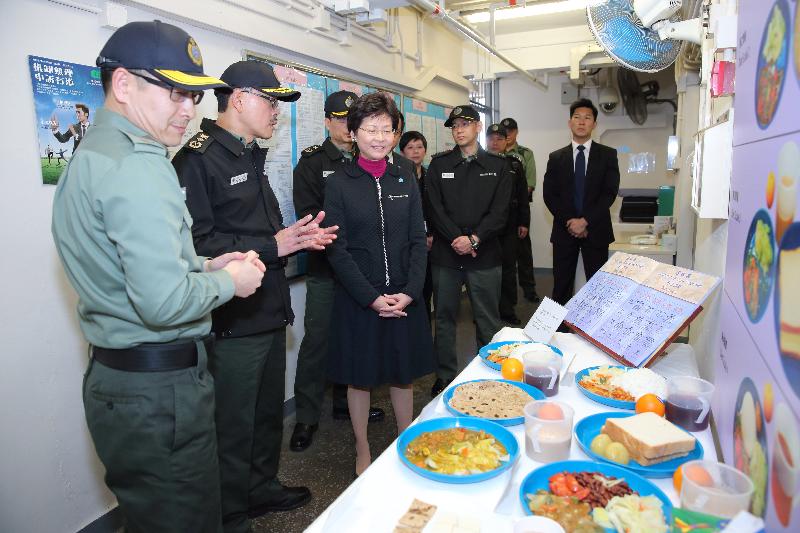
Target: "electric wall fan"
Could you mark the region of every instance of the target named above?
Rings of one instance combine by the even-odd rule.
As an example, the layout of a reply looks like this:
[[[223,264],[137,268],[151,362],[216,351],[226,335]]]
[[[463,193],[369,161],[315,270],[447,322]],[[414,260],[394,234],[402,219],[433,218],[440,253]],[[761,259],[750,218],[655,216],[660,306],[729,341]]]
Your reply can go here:
[[[684,0],[590,0],[587,9],[588,24],[598,43],[615,61],[632,70],[643,72],[655,72],[665,69],[673,63],[679,55],[683,39],[700,44],[703,37],[702,22],[700,18],[681,21],[678,15]]]

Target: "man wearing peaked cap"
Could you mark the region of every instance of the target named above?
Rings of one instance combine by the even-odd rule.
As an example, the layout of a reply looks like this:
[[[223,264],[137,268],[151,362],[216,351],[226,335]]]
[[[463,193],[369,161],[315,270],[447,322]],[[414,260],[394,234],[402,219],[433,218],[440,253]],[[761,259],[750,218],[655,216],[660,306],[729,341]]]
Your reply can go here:
[[[529,205],[533,200],[532,195],[536,185],[536,169],[534,155],[531,149],[517,144],[518,124],[514,118],[505,118],[500,123],[507,129],[507,145],[506,152],[515,156],[522,162],[527,182]],[[526,299],[535,303],[540,300],[536,288],[533,263],[531,237],[529,232],[522,240],[518,248],[517,263],[517,268],[519,279],[519,284],[522,288]]]
[[[478,111],[469,104],[453,108],[445,124],[451,128],[456,146],[451,150],[434,155],[428,168],[425,198],[433,241],[429,256],[431,261],[435,318],[435,348],[437,359],[436,379],[431,390],[432,397],[438,395],[458,373],[458,360],[456,352],[456,321],[463,285],[467,287],[476,328],[477,347],[486,345],[500,328],[499,305],[502,259],[500,238],[507,222],[512,186],[512,175],[507,159],[484,150],[477,141],[482,127]]]
[[[306,280],[306,301],[304,321],[305,333],[299,349],[294,387],[297,422],[289,442],[290,450],[303,451],[311,445],[314,433],[318,427],[326,383],[328,342],[335,286],[330,266],[324,252],[309,251],[308,256],[308,276]],[[353,157],[353,141],[347,126],[347,119],[350,107],[359,97],[353,92],[343,90],[329,94],[324,105],[324,122],[329,135],[321,145],[314,145],[304,149],[293,174],[293,199],[297,216],[315,216],[323,210],[325,185],[327,177],[345,166]],[[346,384],[334,384],[332,393],[333,419],[349,419]],[[375,422],[384,419],[384,410],[370,407],[369,422]]]
[[[223,527],[226,533],[249,532],[250,519],[272,511],[286,511],[304,505],[312,497],[307,487],[284,487],[277,478],[282,437],[286,358],[286,326],[293,322],[288,281],[284,272],[287,256],[304,249],[324,250],[336,228],[319,229],[324,213],[310,215],[285,228],[279,204],[265,172],[266,151],[257,144],[256,138],[271,139],[280,111],[280,102],[296,101],[301,93],[281,85],[270,65],[259,61],[240,61],[228,67],[221,77],[231,88],[217,90],[218,120],[203,119],[200,130],[174,157],[173,162],[186,195],[186,203],[193,220],[192,231],[195,246],[199,253],[226,252],[244,243],[258,252],[267,268],[261,285],[251,299],[233,301],[214,311],[212,329],[217,337],[216,355],[208,362],[216,388],[216,423],[220,469]]]
[[[501,319],[513,325],[520,325],[521,321],[516,314],[514,308],[517,302],[517,282],[516,273],[518,246],[527,235],[530,221],[530,213],[527,186],[522,162],[513,155],[505,153],[507,142],[507,130],[503,124],[491,124],[486,132],[487,150],[505,157],[510,164],[513,176],[513,186],[508,221],[501,239],[502,249],[502,272],[501,291],[499,305]]]
[[[98,57],[106,101],[61,177],[53,201],[52,233],[65,271],[79,298],[79,321],[92,353],[84,380],[83,399],[87,423],[96,451],[106,470],[105,481],[116,497],[128,531],[141,533],[185,531],[215,533],[221,530],[220,486],[214,416],[214,387],[206,365],[213,356],[213,336],[209,335],[212,310],[232,300],[245,301],[260,285],[265,267],[254,251],[247,252],[250,243],[240,242],[226,253],[197,257],[191,238],[189,217],[174,169],[167,158],[167,146],[178,145],[204,89],[226,86],[224,82],[204,74],[201,52],[190,35],[175,26],[156,21],[127,23],[111,36]]]

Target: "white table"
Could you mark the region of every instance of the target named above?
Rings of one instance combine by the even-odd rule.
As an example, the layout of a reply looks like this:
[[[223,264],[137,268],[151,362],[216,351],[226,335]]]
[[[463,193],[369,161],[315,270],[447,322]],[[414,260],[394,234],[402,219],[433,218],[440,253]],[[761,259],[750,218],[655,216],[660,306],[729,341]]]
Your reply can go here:
[[[524,425],[508,427],[520,445],[519,459],[512,469],[490,480],[473,484],[446,484],[426,479],[414,473],[400,461],[396,447],[396,441],[307,528],[307,532],[341,533],[372,532],[391,532],[414,498],[437,505],[442,510],[465,512],[481,520],[482,530],[497,533],[512,532],[513,522],[524,515],[518,496],[519,486],[524,477],[542,464],[529,459],[525,453]],[[595,403],[584,396],[574,383],[574,373],[587,367],[604,364],[618,364],[601,351],[577,335],[556,333],[552,342],[566,354],[576,354],[566,379],[562,380],[556,399],[569,403],[575,410],[575,422],[590,414],[615,409]],[[661,375],[698,375],[693,348],[684,344],[674,344],[667,350],[668,354],[651,367]],[[450,385],[481,378],[500,378],[499,373],[489,368],[477,356]],[[426,406],[414,422],[450,415],[439,395]],[[713,460],[717,458],[710,429],[695,434],[705,450],[705,457]],[[679,502],[670,478],[651,480],[664,491],[676,506]],[[588,460],[573,437],[570,459]]]

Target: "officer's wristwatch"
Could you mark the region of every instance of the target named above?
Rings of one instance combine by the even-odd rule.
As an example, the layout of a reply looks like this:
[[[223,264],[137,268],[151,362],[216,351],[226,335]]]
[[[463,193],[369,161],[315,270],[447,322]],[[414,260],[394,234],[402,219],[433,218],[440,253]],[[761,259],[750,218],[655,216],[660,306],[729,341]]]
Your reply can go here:
[[[471,235],[468,236],[471,246],[472,250],[477,250],[479,246],[479,242]]]

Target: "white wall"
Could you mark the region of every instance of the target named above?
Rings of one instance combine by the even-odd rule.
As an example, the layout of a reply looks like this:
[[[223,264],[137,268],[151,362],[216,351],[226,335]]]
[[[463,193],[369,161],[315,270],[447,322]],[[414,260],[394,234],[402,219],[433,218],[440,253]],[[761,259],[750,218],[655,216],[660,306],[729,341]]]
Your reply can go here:
[[[552,250],[549,238],[552,225],[552,217],[544,204],[542,196],[542,184],[549,153],[568,144],[571,138],[567,123],[569,118],[569,104],[561,104],[561,85],[569,80],[563,73],[549,76],[549,89],[546,93],[538,89],[520,76],[513,75],[500,78],[500,117],[515,117],[519,125],[518,143],[533,149],[537,170],[537,185],[532,206],[531,225],[534,263],[537,268],[552,268]],[[628,156],[620,153],[621,187],[655,187],[662,184],[674,185],[676,177],[670,172],[665,170],[667,138],[672,134],[673,108],[668,105],[649,106],[650,116],[644,126],[637,126],[624,115],[620,106],[611,116],[600,112],[594,137],[598,141],[616,148],[627,145],[633,152],[648,151],[656,153],[656,171],[649,175],[631,174],[627,172]],[[670,70],[655,76],[640,75],[640,82],[656,78],[661,86],[660,98],[673,98],[676,90]],[[597,102],[596,89],[585,89],[581,94]],[[619,199],[612,210],[618,210]]]
[[[4,73],[5,126],[0,134],[0,159],[3,163],[4,179],[0,183],[0,225],[6,254],[0,265],[3,300],[0,315],[3,337],[0,379],[3,436],[0,440],[0,531],[70,532],[80,530],[116,504],[102,482],[102,472],[86,429],[81,400],[82,375],[86,365],[86,348],[75,317],[76,298],[61,269],[50,235],[52,199],[55,187],[41,185],[27,54],[38,55],[91,65],[111,31],[100,27],[97,15],[43,0],[2,1],[0,71]],[[248,49],[326,67],[314,58],[327,58],[348,66],[337,71],[363,73],[386,85],[392,85],[393,54],[357,41],[351,48],[325,45],[298,29],[269,25],[254,15],[246,17],[239,12],[233,24],[248,24],[254,35],[240,37],[240,32],[223,29],[233,3],[208,1],[152,2],[183,13],[201,16],[215,24],[215,31],[195,28],[184,22],[179,22],[199,43],[208,73],[218,74]],[[426,27],[426,42],[423,52],[424,64],[418,70],[406,59],[404,84],[419,89],[417,95],[451,104],[466,100],[467,90],[452,73],[460,71],[460,61],[441,61],[450,46],[461,49],[457,39],[446,31]],[[287,397],[291,395],[297,349],[302,336],[305,290],[303,281],[292,283],[292,301],[298,320],[288,334]],[[129,20],[153,19],[155,15],[138,7],[128,7]],[[214,116],[214,98],[204,99],[197,113]],[[292,51],[285,53],[262,42],[274,36]],[[415,53],[415,35],[406,35],[405,40]],[[176,22],[162,12],[158,17],[167,22]],[[92,6],[92,0],[84,0],[80,3]]]

